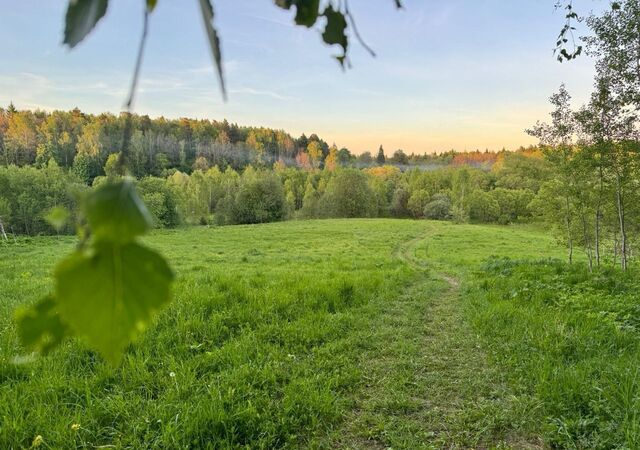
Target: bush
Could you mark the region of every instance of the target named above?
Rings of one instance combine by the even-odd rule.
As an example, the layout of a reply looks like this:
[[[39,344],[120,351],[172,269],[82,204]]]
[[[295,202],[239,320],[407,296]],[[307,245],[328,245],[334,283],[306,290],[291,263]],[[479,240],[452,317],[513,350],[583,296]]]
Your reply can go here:
[[[165,179],[153,177],[146,177],[139,181],[137,188],[142,198],[154,219],[156,227],[174,227],[180,224],[180,218],[177,211],[177,202],[175,194]]]
[[[87,185],[91,185],[94,179],[102,173],[102,169],[96,158],[84,154],[80,154],[75,157],[72,168],[74,175]]]
[[[302,218],[313,218],[317,217],[318,213],[319,194],[318,193],[311,182],[310,180],[307,184],[302,202],[302,207],[299,211],[298,216]]]
[[[406,188],[401,186],[395,189],[392,200],[391,205],[391,212],[394,217],[406,217],[410,215],[410,211],[408,207],[408,203],[410,198],[410,195]]]
[[[286,217],[287,211],[286,200],[283,187],[278,176],[271,172],[262,171],[251,175],[244,174],[240,184],[238,193],[236,195],[232,215],[232,223],[243,224],[272,222],[282,220]]]
[[[497,188],[490,192],[491,197],[496,201],[499,206],[499,213],[498,222],[502,224],[512,223],[532,216],[528,206],[535,196],[532,191],[525,189],[514,190],[502,188]]]
[[[450,216],[454,222],[459,223],[465,223],[469,222],[469,214],[467,210],[461,205],[457,205],[452,207]]]
[[[446,194],[439,193],[434,195],[429,203],[426,204],[424,208],[424,215],[427,219],[438,220],[446,220],[451,218],[451,202],[449,198]]]
[[[323,217],[340,217],[344,218],[365,217],[371,217],[375,216],[376,210],[375,197],[373,192],[368,183],[367,176],[359,170],[351,169],[344,169],[337,172],[335,176],[330,180],[323,196],[320,200],[319,209],[319,215]]]
[[[474,221],[486,223],[496,222],[500,215],[500,206],[495,198],[487,192],[480,190],[476,190],[471,195],[469,204],[470,208],[469,213],[470,219]]]
[[[425,212],[425,206],[429,203],[430,197],[429,192],[424,189],[420,189],[413,192],[408,200],[407,207],[409,211],[414,218],[420,218],[424,216]]]
[[[62,207],[72,212],[75,206],[74,197],[69,193],[82,187],[74,178],[58,167],[55,162],[50,162],[46,168],[42,169],[27,166],[23,167],[12,166],[0,167],[0,196],[2,200],[2,218],[5,228],[19,234],[35,235],[40,234],[52,234],[57,231],[43,219],[53,207]],[[71,220],[59,231],[66,233],[74,231]]]

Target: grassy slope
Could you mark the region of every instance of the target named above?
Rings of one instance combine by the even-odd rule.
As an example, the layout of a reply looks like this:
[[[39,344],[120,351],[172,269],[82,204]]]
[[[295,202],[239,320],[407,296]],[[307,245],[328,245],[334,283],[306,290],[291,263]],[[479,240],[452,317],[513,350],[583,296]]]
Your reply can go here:
[[[20,367],[8,363],[19,352],[11,322],[12,311],[19,303],[33,301],[50,288],[48,274],[52,263],[72,246],[70,239],[37,239],[27,245],[2,248],[5,257],[0,262],[0,289],[3,293],[0,320],[0,448],[28,446],[37,434],[52,448],[89,445],[187,447],[208,445],[265,447],[284,446],[323,446],[416,448],[420,446],[467,445],[503,441],[519,446],[532,442],[532,437],[511,432],[522,427],[512,421],[521,405],[511,400],[503,383],[487,362],[474,334],[464,319],[455,278],[465,278],[469,269],[491,254],[527,257],[560,256],[549,238],[534,230],[512,227],[460,226],[444,223],[389,220],[330,220],[207,229],[201,228],[156,232],[147,242],[167,254],[178,274],[175,301],[138,343],[131,348],[121,369],[111,370],[79,343],[70,343],[52,356]]]

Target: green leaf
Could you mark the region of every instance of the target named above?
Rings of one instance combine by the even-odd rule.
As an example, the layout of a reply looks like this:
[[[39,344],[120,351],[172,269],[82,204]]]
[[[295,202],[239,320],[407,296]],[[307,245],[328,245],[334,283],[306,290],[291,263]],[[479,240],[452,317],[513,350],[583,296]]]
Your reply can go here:
[[[155,8],[157,4],[157,0],[146,0],[146,6],[147,10],[149,13],[153,11]]]
[[[51,225],[58,231],[60,231],[68,221],[70,215],[69,211],[65,208],[61,206],[57,206],[50,209],[48,213],[44,217],[47,222]]]
[[[136,243],[119,245],[108,242],[97,242],[92,251],[78,251],[60,263],[55,272],[57,282],[56,289],[56,296],[61,317],[77,335],[84,336],[89,344],[95,348],[110,362],[114,365],[118,363],[125,348],[147,325],[156,311],[170,300],[170,284],[173,279],[173,274],[166,262],[159,254]]]
[[[326,17],[327,21],[324,32],[322,33],[322,37],[325,43],[332,45],[336,44],[341,46],[343,50],[343,55],[339,56],[338,59],[343,65],[347,51],[348,43],[348,39],[345,31],[347,27],[347,23],[344,14],[333,9],[332,5],[328,5],[322,14]]]
[[[128,180],[111,183],[105,183],[86,196],[85,203],[85,213],[93,234],[98,241],[111,241],[117,243],[127,243],[151,228],[153,221],[147,209],[135,190],[133,183]]]
[[[291,6],[296,6],[295,21],[297,25],[302,25],[308,27],[310,27],[314,25],[319,15],[320,0],[275,0],[276,5],[284,9],[290,10]]]
[[[64,37],[64,44],[68,45],[72,48],[82,41],[86,36],[95,26],[100,19],[105,15],[108,4],[108,0],[69,0],[66,15]]]
[[[61,320],[56,307],[56,303],[52,296],[48,296],[43,299],[31,307],[20,310],[16,313],[16,318],[18,333],[21,340],[24,345],[33,350],[46,354],[62,342],[65,337],[69,335],[69,329]]]
[[[220,41],[217,31],[213,25],[214,15],[214,11],[210,0],[198,0],[201,8],[201,12],[210,48],[215,65],[223,97],[226,99],[226,91],[224,75],[223,71]]]

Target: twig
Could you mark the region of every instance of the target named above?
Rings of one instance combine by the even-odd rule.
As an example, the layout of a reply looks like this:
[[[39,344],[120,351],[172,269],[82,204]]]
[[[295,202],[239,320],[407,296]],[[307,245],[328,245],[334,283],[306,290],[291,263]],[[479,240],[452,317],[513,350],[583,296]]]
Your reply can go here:
[[[361,36],[358,30],[354,19],[349,9],[348,0],[344,0],[345,10],[345,16],[348,18],[353,31],[356,38],[362,46],[372,57],[376,57],[376,53],[372,48],[368,46]]]
[[[139,46],[134,72],[129,94],[128,100],[126,104],[127,111],[131,112],[132,107],[135,96],[142,62],[143,59],[144,49],[146,42],[148,30],[148,22],[149,12],[145,7],[143,22],[143,30]]]
[[[143,19],[143,29],[138,50],[133,77],[130,88],[128,99],[125,105],[126,109],[125,125],[123,132],[123,140],[120,155],[118,159],[117,170],[121,175],[125,175],[126,170],[129,162],[129,151],[132,134],[132,110],[138,83],[148,31],[148,25],[149,11],[145,8]]]

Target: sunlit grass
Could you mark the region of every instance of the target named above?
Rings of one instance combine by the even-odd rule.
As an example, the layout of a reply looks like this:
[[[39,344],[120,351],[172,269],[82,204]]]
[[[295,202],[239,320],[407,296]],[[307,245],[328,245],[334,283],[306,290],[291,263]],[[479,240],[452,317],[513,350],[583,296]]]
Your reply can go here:
[[[36,238],[1,247],[0,285],[3,295],[0,316],[0,448],[29,447],[37,435],[50,448],[97,446],[182,448],[217,447],[371,447],[416,448],[434,446],[537,446],[541,434],[551,443],[560,431],[537,426],[538,421],[554,424],[552,406],[563,400],[538,390],[539,380],[517,376],[528,368],[522,360],[519,332],[536,333],[545,322],[573,324],[569,316],[542,305],[517,305],[523,321],[508,321],[503,315],[516,313],[493,304],[476,285],[475,274],[490,255],[528,259],[563,258],[564,252],[544,231],[531,227],[474,226],[435,222],[376,219],[305,221],[261,225],[167,230],[155,232],[144,241],[167,256],[177,274],[174,300],[137,343],[129,347],[121,367],[113,370],[80,342],[69,342],[50,356],[15,365],[14,358],[25,354],[16,339],[12,318],[15,307],[34,301],[51,289],[50,270],[58,259],[73,248],[73,238]],[[625,377],[615,398],[634,405],[635,386]],[[576,346],[586,344],[590,335],[586,327]],[[544,364],[564,364],[551,354]],[[568,377],[568,386],[580,379]]]
[[[177,274],[174,301],[142,339],[130,348],[120,369],[112,370],[80,343],[71,343],[50,356],[18,367],[9,362],[24,351],[17,343],[11,319],[15,306],[35,300],[50,288],[49,270],[57,259],[72,248],[72,239],[39,238],[3,248],[0,284],[3,291],[0,382],[0,447],[28,446],[37,434],[53,447],[114,444],[118,446],[201,446],[212,441],[220,446],[268,447],[308,443],[325,435],[344,415],[362,372],[355,362],[361,335],[380,309],[365,307],[393,301],[399,289],[416,275],[393,255],[397,245],[424,231],[424,223],[408,221],[342,221],[338,220],[214,228],[196,228],[157,232],[147,239],[147,244],[164,252]]]
[[[547,442],[557,448],[640,448],[640,299],[637,273],[625,274],[609,269],[602,269],[591,276],[584,264],[570,266],[558,261],[518,261],[497,259],[487,262],[466,293],[472,307],[475,326],[482,334],[495,360],[516,388],[519,397],[533,399],[539,406],[529,412],[535,430],[546,438]]]

